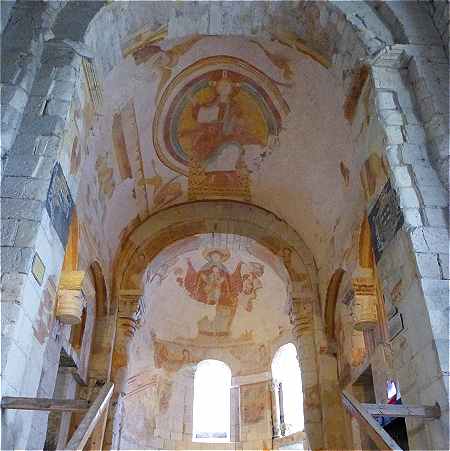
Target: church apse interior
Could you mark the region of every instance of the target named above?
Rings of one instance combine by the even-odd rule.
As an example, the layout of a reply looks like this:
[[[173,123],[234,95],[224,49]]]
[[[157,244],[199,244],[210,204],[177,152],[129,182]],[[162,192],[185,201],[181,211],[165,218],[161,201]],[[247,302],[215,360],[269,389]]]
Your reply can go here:
[[[449,449],[448,119],[448,3],[444,1],[156,1],[6,1],[2,7],[1,356],[1,449],[150,449],[306,450],[367,449],[442,450]]]

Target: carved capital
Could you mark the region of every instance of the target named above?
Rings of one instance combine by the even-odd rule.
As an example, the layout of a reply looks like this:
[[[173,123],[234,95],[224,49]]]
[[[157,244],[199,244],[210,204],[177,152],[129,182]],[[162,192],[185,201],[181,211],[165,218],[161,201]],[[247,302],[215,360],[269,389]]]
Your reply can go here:
[[[63,323],[71,325],[78,324],[81,320],[83,308],[86,306],[85,289],[85,271],[64,271],[61,273],[57,296],[57,300],[56,317]]]
[[[295,335],[300,336],[312,333],[313,327],[313,307],[311,302],[303,301],[297,298],[292,299],[291,307],[289,313],[290,321],[293,326],[293,330]]]
[[[375,281],[372,270],[359,269],[359,270],[353,274],[352,283],[354,293],[353,314],[355,320],[354,327],[358,331],[374,328],[377,323],[377,293]]]
[[[119,297],[118,326],[121,331],[127,336],[132,337],[141,323],[145,311],[145,307],[141,290],[121,290]]]

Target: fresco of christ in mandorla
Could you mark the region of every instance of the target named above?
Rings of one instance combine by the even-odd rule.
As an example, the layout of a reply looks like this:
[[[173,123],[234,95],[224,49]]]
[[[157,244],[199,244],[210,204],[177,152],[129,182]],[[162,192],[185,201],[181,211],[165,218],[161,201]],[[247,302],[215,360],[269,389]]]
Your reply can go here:
[[[161,99],[155,116],[153,134],[155,149],[160,160],[171,169],[189,178],[189,190],[188,197],[192,200],[203,198],[227,197],[250,200],[251,192],[250,174],[258,168],[263,156],[278,148],[283,119],[289,110],[277,88],[269,78],[241,60],[224,56],[217,56],[204,59],[185,69],[170,83]]]

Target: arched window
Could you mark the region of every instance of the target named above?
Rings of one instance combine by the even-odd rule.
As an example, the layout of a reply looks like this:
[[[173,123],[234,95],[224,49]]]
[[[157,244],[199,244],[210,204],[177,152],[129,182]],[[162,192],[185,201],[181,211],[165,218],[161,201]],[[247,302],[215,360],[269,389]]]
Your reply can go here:
[[[278,398],[279,414],[279,424],[281,435],[287,435],[304,430],[303,402],[303,398],[301,374],[295,346],[291,342],[280,347],[273,358],[272,365],[272,378],[276,383],[275,394]]]
[[[231,372],[229,368],[225,363],[215,360],[204,360],[199,363],[195,372],[194,383],[193,422],[193,441],[216,442],[225,442],[230,440],[230,402]]]

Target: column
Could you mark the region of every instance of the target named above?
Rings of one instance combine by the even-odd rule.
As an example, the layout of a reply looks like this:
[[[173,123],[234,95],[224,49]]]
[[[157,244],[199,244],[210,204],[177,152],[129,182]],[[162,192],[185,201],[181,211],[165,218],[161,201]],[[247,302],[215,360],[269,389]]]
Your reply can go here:
[[[110,404],[103,449],[118,449],[120,445],[120,436],[122,428],[124,395],[126,395],[128,374],[127,370],[130,347],[136,331],[140,325],[144,312],[144,306],[141,290],[121,290],[119,296],[118,310],[116,332],[112,363],[112,374],[111,378],[115,385],[114,392]]]

